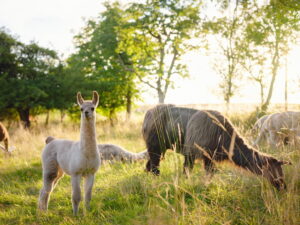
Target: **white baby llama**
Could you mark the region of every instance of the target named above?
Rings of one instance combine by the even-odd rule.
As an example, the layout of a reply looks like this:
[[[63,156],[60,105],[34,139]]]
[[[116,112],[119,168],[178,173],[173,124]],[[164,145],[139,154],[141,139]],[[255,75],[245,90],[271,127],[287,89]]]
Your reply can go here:
[[[100,159],[97,147],[95,127],[96,108],[98,104],[99,97],[97,92],[94,90],[92,101],[85,101],[79,92],[77,95],[77,102],[81,109],[80,142],[58,139],[53,140],[46,145],[42,153],[43,175],[43,186],[40,193],[38,206],[40,210],[47,210],[50,194],[59,180],[63,175],[65,173],[71,176],[72,190],[72,203],[74,215],[77,215],[80,201],[81,201],[81,197],[80,182],[82,177],[86,178],[84,187],[85,195],[85,206],[88,210],[91,197],[93,184],[94,182],[94,176],[100,165]]]

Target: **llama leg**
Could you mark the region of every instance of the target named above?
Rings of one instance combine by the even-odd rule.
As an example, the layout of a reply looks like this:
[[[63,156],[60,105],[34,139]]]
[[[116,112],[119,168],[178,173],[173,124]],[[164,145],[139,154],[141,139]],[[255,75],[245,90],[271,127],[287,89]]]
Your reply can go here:
[[[203,157],[204,167],[206,171],[207,175],[210,175],[208,176],[212,177],[216,171],[215,165],[213,161],[208,158],[204,156]]]
[[[185,158],[184,163],[184,171],[183,171],[185,175],[189,176],[189,175],[192,170],[194,166],[195,156],[191,154],[184,155]]]
[[[278,138],[276,132],[272,131],[270,131],[269,138],[270,145],[274,148],[277,148],[278,144]]]
[[[57,177],[55,178],[53,186],[53,191],[56,186],[59,180],[63,177],[64,173],[62,169],[60,168],[58,168],[58,170]]]
[[[52,191],[54,182],[57,177],[57,171],[54,170],[45,172],[45,170],[43,176],[43,187],[40,192],[38,208],[41,210],[47,210],[48,206],[49,198]]]
[[[283,138],[283,145],[285,146],[293,142],[293,140],[295,139],[291,138],[291,136],[285,135]]]
[[[81,191],[80,186],[81,176],[79,175],[75,175],[71,177],[72,187],[72,200],[73,214],[76,215],[77,215],[80,201],[81,201]]]
[[[149,158],[149,159],[146,165],[146,169],[147,171],[151,171],[153,174],[158,175],[160,174],[159,167],[160,160],[161,156],[161,152],[160,151],[156,151],[152,149],[148,148]],[[159,149],[158,147],[157,149]]]
[[[5,149],[9,156],[10,154],[11,156],[11,152],[9,152],[9,140],[6,138],[4,141],[4,143]]]
[[[8,152],[9,149],[8,148],[9,142],[8,144],[8,140],[7,137],[4,141],[4,145],[7,152]]]
[[[258,147],[258,145],[263,137],[264,137],[265,133],[262,129],[259,133],[258,137],[256,139],[253,144],[253,146]]]
[[[85,205],[86,209],[90,209],[90,203],[92,195],[92,189],[94,182],[94,176],[96,175],[92,174],[90,175],[88,175],[85,180],[85,187],[84,185],[85,193]]]

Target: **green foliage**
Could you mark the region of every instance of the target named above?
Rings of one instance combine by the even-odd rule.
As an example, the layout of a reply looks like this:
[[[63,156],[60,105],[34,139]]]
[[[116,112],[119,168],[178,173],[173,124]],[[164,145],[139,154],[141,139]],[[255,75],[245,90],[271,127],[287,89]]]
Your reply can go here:
[[[254,66],[248,70],[253,78],[260,84],[261,90],[261,111],[267,111],[273,92],[273,88],[277,75],[279,69],[281,65],[282,57],[289,53],[291,44],[295,42],[300,26],[300,13],[289,6],[291,6],[291,1],[286,1],[286,5],[281,1],[275,0],[268,3],[260,5],[255,2],[251,4],[249,2],[248,10],[245,14],[247,19],[247,25],[245,31],[245,40],[247,40],[247,44],[244,50],[246,55],[250,58],[250,62],[252,61],[256,67],[260,67],[258,74],[253,76],[253,73],[257,73]],[[263,82],[267,77],[271,77],[268,89],[268,93],[265,99],[263,95],[264,89],[266,85]],[[296,8],[296,3],[293,4]]]
[[[199,12],[199,2],[191,0],[187,1],[171,0],[172,1],[156,0],[148,0],[144,3],[132,3],[126,11],[127,23],[123,32],[122,32],[120,49],[128,54],[132,60],[128,68],[134,71],[142,82],[157,92],[160,103],[163,103],[169,87],[174,86],[174,77],[179,76],[184,77],[188,76],[185,64],[180,59],[183,54],[195,48],[189,41],[196,36],[198,26],[200,21]]]
[[[30,126],[30,121],[29,117],[32,112],[40,112],[44,109],[50,110],[53,109],[66,109],[74,103],[80,80],[75,76],[69,76],[67,70],[59,59],[55,51],[45,48],[39,46],[35,43],[31,43],[27,45],[19,42],[4,30],[1,30],[0,35],[1,42],[0,51],[0,109],[2,117],[9,118],[17,111],[26,128]]]
[[[137,88],[136,77],[134,73],[126,69],[124,65],[130,61],[130,59],[126,52],[119,51],[120,37],[120,32],[122,31],[124,12],[118,3],[112,3],[114,4],[105,3],[106,10],[100,15],[100,19],[88,21],[81,33],[74,37],[77,44],[78,51],[69,58],[69,66],[72,70],[76,69],[80,75],[90,82],[94,89],[99,91],[100,99],[99,106],[105,115],[106,115],[110,118],[114,117],[115,113],[120,110],[137,98],[139,93]],[[91,86],[87,88],[91,90]]]
[[[219,1],[213,1],[218,7],[219,15],[208,17],[208,20],[204,23],[203,28],[209,35],[212,34],[217,38],[220,48],[219,56],[223,56],[223,61],[218,57],[218,60],[214,67],[220,75],[222,79],[220,86],[225,102],[229,103],[230,100],[238,90],[239,85],[238,80],[243,79],[242,75],[246,72],[251,80],[256,82],[260,85],[261,106],[261,110],[266,111],[272,97],[273,87],[277,74],[281,64],[281,58],[289,52],[291,44],[295,42],[299,30],[300,16],[299,12],[290,6],[294,5],[296,8],[298,3],[291,1],[280,1],[276,0],[267,2],[255,1],[234,1],[223,0]],[[265,97],[265,90],[267,86],[269,89]]]
[[[244,44],[245,40],[243,34],[243,30],[246,22],[243,16],[244,12],[244,5],[239,1],[234,2],[226,0],[227,1],[219,1],[216,8],[218,9],[219,16],[217,16],[207,19],[203,25],[202,29],[209,35],[211,34],[216,37],[218,45],[216,60],[214,66],[214,70],[220,75],[221,79],[219,86],[221,90],[224,100],[228,106],[231,99],[237,92],[239,88],[238,80],[242,79],[242,67],[241,65],[245,59],[243,54],[244,48]]]
[[[16,73],[17,69],[16,54],[14,51],[20,46],[20,43],[16,41],[14,37],[13,37],[3,28],[1,28],[0,31],[0,79],[4,79],[2,78],[7,75],[8,76]]]

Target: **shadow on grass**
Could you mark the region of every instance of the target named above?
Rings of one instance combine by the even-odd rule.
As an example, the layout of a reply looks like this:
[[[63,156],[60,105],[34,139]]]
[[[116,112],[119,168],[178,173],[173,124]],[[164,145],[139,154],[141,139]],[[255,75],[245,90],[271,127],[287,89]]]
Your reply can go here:
[[[8,207],[14,205],[21,205],[25,202],[23,200],[24,196],[28,197],[37,196],[39,191],[39,190],[36,184],[42,178],[41,163],[33,163],[26,167],[12,171],[0,172],[0,190],[3,196],[1,196],[0,201],[0,207],[3,206]]]
[[[5,186],[6,185],[12,182],[16,182],[20,185],[23,185],[28,183],[31,184],[34,182],[38,182],[37,181],[42,179],[42,169],[41,163],[32,163],[27,167],[23,167],[23,168],[11,171],[3,172],[0,171],[1,182],[0,184]],[[1,185],[0,188],[2,189]]]

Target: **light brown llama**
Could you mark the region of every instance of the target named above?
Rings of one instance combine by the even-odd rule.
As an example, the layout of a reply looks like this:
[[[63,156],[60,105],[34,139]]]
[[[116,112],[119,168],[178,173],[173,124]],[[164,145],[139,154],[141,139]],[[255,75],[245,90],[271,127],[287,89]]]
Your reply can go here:
[[[0,144],[0,148],[7,152],[8,154],[9,152],[8,146],[9,144],[9,134],[7,130],[4,125],[0,122],[0,142],[4,141],[2,142],[4,142],[4,146],[3,148]]]
[[[267,119],[263,122],[259,130],[259,134],[257,138],[254,143],[254,146],[258,146],[263,137],[265,137],[270,145],[274,148],[287,144],[292,144],[296,146],[300,146],[300,112],[286,111],[288,112],[275,113],[268,115]]]

